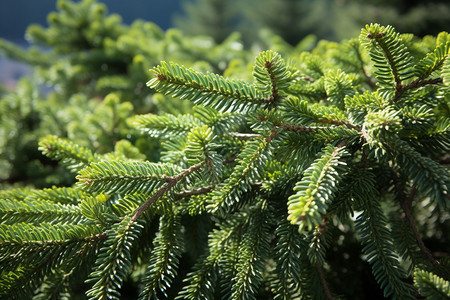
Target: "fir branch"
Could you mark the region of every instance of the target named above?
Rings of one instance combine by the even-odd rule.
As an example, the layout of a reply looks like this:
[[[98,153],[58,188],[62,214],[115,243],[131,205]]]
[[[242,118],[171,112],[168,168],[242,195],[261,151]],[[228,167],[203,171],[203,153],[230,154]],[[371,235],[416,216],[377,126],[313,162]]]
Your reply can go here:
[[[24,222],[38,224],[42,222],[61,223],[70,222],[77,223],[82,217],[80,209],[74,205],[67,205],[56,203],[43,199],[37,201],[29,199],[24,199],[23,201],[19,201],[11,199],[0,199],[0,220],[4,223],[12,224]]]
[[[160,115],[148,114],[143,115],[138,115],[134,117],[131,121],[136,128],[142,132],[154,137],[168,137],[185,133],[198,126],[202,125],[201,121],[189,114],[183,115],[175,116],[171,114]]]
[[[418,78],[416,81],[423,81],[427,78],[433,73],[439,70],[443,67],[444,63],[448,59],[448,55],[450,50],[450,41],[444,41],[441,43],[439,43],[439,37],[438,35],[437,46],[433,52],[429,53],[419,62],[414,66],[415,74]]]
[[[305,228],[311,230],[322,223],[322,217],[326,212],[328,205],[332,200],[338,183],[341,177],[342,167],[345,163],[339,160],[344,156],[344,147],[333,147],[330,145],[323,149],[321,155],[304,173],[304,177],[295,185],[294,190],[296,194],[290,196],[288,200],[288,220],[293,224],[299,225],[300,232]]]
[[[286,217],[281,220],[275,231],[277,242],[274,248],[274,257],[276,264],[273,286],[274,295],[274,299],[293,299],[295,295],[301,288],[303,263],[301,259],[301,250],[307,246],[304,240],[296,227],[288,222]]]
[[[283,124],[278,125],[282,128],[286,130],[298,133],[316,133],[321,129],[325,128],[326,127],[308,126],[297,125],[291,124],[287,124],[283,123]]]
[[[405,171],[407,176],[413,181],[418,190],[428,195],[431,199],[436,200],[438,204],[444,207],[448,206],[449,200],[448,194],[450,183],[450,178],[446,169],[441,165],[430,158],[423,156],[408,144],[404,141],[394,137],[385,144],[391,152],[390,155],[394,160],[397,165]]]
[[[85,294],[91,299],[119,299],[120,295],[119,290],[131,267],[131,252],[138,239],[143,226],[129,217],[125,217],[122,221],[114,224],[107,232],[107,239],[102,247],[95,263],[95,267],[93,271],[90,275],[90,279],[86,282],[95,282],[92,288]]]
[[[417,268],[414,273],[414,284],[419,290],[420,294],[428,299],[436,300],[445,299],[450,299],[450,282],[443,279],[430,272],[425,271]]]
[[[406,85],[402,86],[399,92],[400,95],[395,99],[397,99],[406,91],[411,89],[415,89],[426,86],[432,84],[438,84],[443,83],[443,82],[442,78],[435,78],[426,80],[417,79]]]
[[[218,267],[217,267],[219,259],[222,253],[218,251],[211,251],[211,254],[201,259],[194,267],[194,271],[188,274],[185,282],[187,283],[176,299],[187,299],[191,300],[204,299],[214,299],[215,293],[215,287],[217,279]]]
[[[157,291],[158,289],[164,294],[165,298],[168,298],[166,291],[171,285],[171,283],[177,274],[176,268],[177,269],[183,249],[184,242],[181,233],[180,217],[174,215],[172,209],[173,209],[172,204],[168,203],[163,216],[161,216],[160,221],[159,235],[154,239],[154,247],[145,275],[143,282],[145,284],[144,288],[140,294],[138,299],[157,299]]]
[[[81,199],[85,199],[89,197],[89,194],[79,189],[71,187],[57,187],[55,186],[51,188],[47,188],[40,190],[33,190],[27,195],[27,199],[35,201],[39,201],[43,199],[54,202],[54,203],[69,204],[75,205],[80,203]]]
[[[361,130],[361,126],[350,123],[346,117],[343,110],[333,106],[327,106],[327,107],[316,105],[311,105],[306,101],[293,97],[291,97],[283,103],[283,111],[285,116],[285,120],[300,125],[323,124],[331,124],[337,126],[344,126],[350,129]],[[344,98],[346,99],[350,98],[348,94],[347,96],[341,99],[344,103]],[[347,104],[348,100],[345,101]]]
[[[376,183],[373,173],[367,170],[363,171],[364,176],[355,179],[353,184],[356,189],[361,192],[353,194],[360,205],[365,210],[357,217],[355,227],[361,238],[361,244],[364,246],[363,251],[367,256],[368,261],[372,266],[372,272],[384,291],[384,296],[387,297],[393,295],[398,298],[403,299],[413,299],[412,295],[413,291],[412,286],[404,282],[405,275],[403,269],[399,266],[398,259],[393,251],[394,247],[390,231],[387,227],[387,220],[380,206],[379,200],[377,198],[377,190],[374,185]]]
[[[163,93],[193,101],[194,103],[209,106],[220,111],[226,111],[245,112],[262,103],[263,96],[259,94],[253,86],[242,81],[225,79],[219,75],[208,73],[205,75],[175,64],[171,63],[162,62],[160,66],[154,68],[153,71],[158,76],[147,83],[147,85]]]
[[[98,227],[86,225],[53,225],[45,223],[38,226],[34,226],[23,223],[12,225],[6,225],[0,224],[0,272],[2,276],[0,280],[0,294],[6,298],[11,299],[18,296],[20,299],[28,298],[39,283],[43,281],[45,277],[58,268],[65,270],[68,272],[80,265],[79,263],[83,260],[96,245],[105,238],[105,233],[100,231]],[[4,276],[8,272],[17,276],[10,277]]]
[[[242,236],[242,240],[239,246],[238,259],[236,266],[236,273],[233,284],[230,299],[256,299],[255,295],[262,281],[264,262],[267,257],[269,246],[269,222],[268,224],[269,214],[264,207],[261,209],[256,209],[250,213],[249,217]]]
[[[99,192],[112,193],[116,192],[125,193],[132,193],[136,192],[145,193],[151,193],[154,189],[158,188],[167,182],[168,177],[172,176],[181,170],[177,165],[168,164],[133,161],[101,161],[103,162],[93,163],[88,167],[80,171],[77,177],[79,186],[90,192]]]
[[[375,64],[378,82],[382,88],[394,91],[393,100],[395,102],[401,97],[404,92],[403,80],[404,81],[414,76],[412,62],[412,58],[403,44],[400,35],[394,31],[392,26],[383,27],[378,24],[372,24],[365,27],[361,32],[360,39],[361,43],[368,49],[371,57]]]
[[[232,174],[223,182],[221,183],[212,191],[210,199],[208,199],[208,204],[207,209],[213,212],[217,212],[221,210],[227,211],[234,204],[238,202],[243,192],[250,189],[250,183],[256,181],[262,176],[264,167],[270,157],[271,143],[276,134],[276,129],[266,138],[260,138],[256,140],[252,140],[247,142],[244,148],[237,158],[237,165],[234,169]]]
[[[369,87],[373,90],[376,90],[377,87],[375,82],[373,81],[371,76],[370,75],[367,71],[364,65],[365,65],[361,55],[360,44],[357,42],[351,43],[351,47],[354,51],[360,64],[360,69],[363,74],[365,78],[365,81]]]
[[[404,192],[404,186],[400,180],[398,175],[393,170],[392,175],[396,195],[400,203],[400,205],[405,214],[405,217],[410,228],[415,238],[417,244],[419,248],[424,256],[429,262],[432,266],[439,268],[440,265],[432,255],[428,248],[425,245],[422,240],[418,231],[411,211],[413,198],[416,191],[413,187],[408,197]]]
[[[237,213],[232,215],[223,222],[218,224],[219,228],[211,231],[208,240],[208,252],[203,255],[197,262],[194,267],[194,271],[189,273],[185,281],[187,283],[176,299],[213,299],[215,295],[216,280],[220,266],[222,276],[227,277],[224,264],[228,257],[226,257],[231,248],[232,250],[240,238],[243,225],[247,219],[245,215]],[[234,264],[231,268],[235,268]],[[231,292],[231,289],[226,292]]]
[[[102,234],[97,226],[83,224],[77,225],[67,224],[67,225],[44,223],[39,224],[41,225],[33,225],[25,223],[20,223],[11,225],[0,224],[0,244],[6,247],[8,245],[35,245],[38,247],[42,247],[45,245],[69,244],[79,242],[87,242],[99,238]]]
[[[61,164],[68,167],[71,171],[77,172],[83,168],[87,166],[92,162],[98,160],[98,157],[90,150],[84,147],[82,147],[68,140],[63,139],[52,135],[46,137],[41,139],[39,143],[39,148],[43,153],[45,155],[53,159],[60,160]]]
[[[183,191],[179,193],[175,193],[175,200],[177,200],[188,197],[204,194],[206,194],[212,191],[215,187],[215,185],[209,185],[211,186],[202,187],[194,189],[188,190]]]
[[[321,265],[325,265],[325,253],[330,243],[330,236],[329,231],[327,227],[327,222],[328,222],[326,218],[324,218],[321,225],[317,226],[309,235],[308,240],[309,238],[309,243],[307,253],[308,258],[314,266],[317,262]]]
[[[279,90],[287,89],[290,84],[290,74],[283,60],[279,54],[270,50],[268,51],[262,52],[256,57],[256,61],[253,73],[258,89],[262,91],[267,98],[262,100],[267,103],[276,102],[280,97]]]
[[[261,137],[262,136],[258,134],[248,133],[231,132],[230,135],[239,139],[240,140],[252,140],[257,139]]]
[[[143,204],[136,210],[131,220],[135,221],[154,203],[160,198],[169,190],[174,186],[182,179],[200,168],[206,162],[204,161],[196,164],[176,175],[172,176],[165,176],[165,180],[166,182],[164,186],[163,186],[156,192]]]

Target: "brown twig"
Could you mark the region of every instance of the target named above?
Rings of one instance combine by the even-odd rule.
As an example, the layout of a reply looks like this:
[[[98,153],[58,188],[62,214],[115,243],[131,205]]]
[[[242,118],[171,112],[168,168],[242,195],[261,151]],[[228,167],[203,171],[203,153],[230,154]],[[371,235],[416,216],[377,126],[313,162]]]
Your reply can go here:
[[[320,280],[325,293],[326,297],[328,300],[332,300],[334,299],[329,288],[325,278],[325,276],[322,269],[320,264],[317,262],[315,266],[316,266],[316,269],[319,275]]]
[[[271,90],[271,95],[268,99],[264,99],[266,103],[267,102],[272,102],[278,100],[279,96],[278,89],[276,85],[276,78],[273,73],[272,66],[273,68],[273,63],[268,61],[265,61],[265,68],[266,68],[271,80],[272,85]]]
[[[319,129],[326,128],[328,127],[314,127],[308,126],[296,125],[283,123],[279,125],[282,128],[286,130],[295,132],[300,133],[306,133],[317,132]]]
[[[237,138],[237,139],[242,140],[249,140],[256,139],[262,136],[259,134],[247,133],[231,132],[230,135]]]
[[[211,191],[215,188],[215,185],[210,185],[212,186],[202,187],[197,189],[193,189],[185,191],[180,192],[175,194],[175,199],[178,200],[182,198],[209,193]]]

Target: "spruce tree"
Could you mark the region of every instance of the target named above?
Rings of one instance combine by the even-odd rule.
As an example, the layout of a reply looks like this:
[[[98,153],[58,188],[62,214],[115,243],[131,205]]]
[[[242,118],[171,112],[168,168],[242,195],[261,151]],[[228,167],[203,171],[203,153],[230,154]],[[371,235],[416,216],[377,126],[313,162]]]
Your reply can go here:
[[[444,31],[435,38],[420,39],[397,33],[393,27],[371,24],[362,29],[359,38],[340,43],[322,41],[312,52],[290,53],[298,60],[288,60],[271,50],[259,53],[254,62],[251,80],[234,79],[208,72],[200,72],[173,62],[163,62],[152,69],[154,76],[147,85],[160,93],[194,103],[193,111],[185,114],[140,114],[128,118],[128,123],[146,139],[158,138],[162,149],[159,161],[151,162],[130,145],[123,145],[120,151],[101,154],[64,138],[49,135],[39,141],[39,150],[76,173],[77,183],[70,187],[12,189],[0,191],[0,296],[7,299],[56,299],[70,297],[76,283],[85,280],[88,299],[120,299],[124,283],[137,282],[140,299],[167,298],[190,299],[310,299],[359,298],[375,293],[372,281],[386,298],[411,299],[422,296],[431,299],[446,298],[450,293],[449,259],[437,256],[448,249],[449,178],[447,157],[450,143],[449,87],[450,81],[450,35]],[[363,283],[369,283],[367,289],[355,290]],[[365,270],[370,270],[372,277],[367,279]]]

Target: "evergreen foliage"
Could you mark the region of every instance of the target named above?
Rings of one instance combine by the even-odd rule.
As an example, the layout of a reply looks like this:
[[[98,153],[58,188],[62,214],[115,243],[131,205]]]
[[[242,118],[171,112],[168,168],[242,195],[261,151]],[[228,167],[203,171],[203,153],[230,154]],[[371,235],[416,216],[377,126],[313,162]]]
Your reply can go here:
[[[449,28],[450,24],[450,11],[448,2],[441,0],[420,1],[416,0],[407,1],[371,0],[350,0],[348,1],[335,1],[334,9],[335,15],[335,32],[337,37],[342,38],[348,38],[350,34],[356,33],[360,27],[368,22],[375,22],[383,24],[392,24],[399,32],[409,32],[417,36],[436,35],[443,29]]]
[[[98,115],[114,119],[110,131],[104,118],[92,122],[105,130],[94,137],[106,136],[117,142],[103,152],[64,137],[46,136],[40,140],[40,151],[77,174],[73,187],[44,189],[18,188],[0,191],[0,296],[6,299],[48,299],[74,296],[74,286],[84,286],[88,299],[120,299],[125,285],[134,283],[141,299],[171,298],[186,299],[314,299],[361,298],[379,289],[386,298],[413,299],[419,295],[432,299],[449,296],[449,261],[435,255],[448,249],[449,186],[448,153],[450,143],[448,78],[449,34],[443,33],[434,39],[435,46],[418,54],[408,42],[390,26],[371,24],[362,29],[360,39],[340,43],[322,42],[311,52],[286,51],[287,60],[272,50],[257,54],[252,71],[239,75],[245,79],[229,78],[216,73],[191,69],[174,62],[164,62],[152,68],[155,77],[147,81],[151,90],[194,103],[195,107],[183,114],[169,113],[132,115],[133,105],[118,100],[123,94],[111,94],[99,105]],[[161,141],[159,158],[149,162],[151,155],[137,147],[138,140]],[[375,283],[357,294],[349,288],[370,280]],[[398,232],[405,232],[405,238],[397,241]],[[84,1],[77,5],[92,5],[94,1]],[[122,141],[128,134],[133,143]],[[366,278],[367,270],[372,273],[372,279]]]
[[[177,15],[174,20],[175,26],[181,29],[185,33],[189,35],[205,35],[213,38],[217,42],[222,42],[236,29],[237,13],[236,5],[240,2],[232,0],[230,1],[210,0],[198,0],[194,1],[186,1],[182,2],[185,13],[184,15]]]
[[[232,60],[240,60],[244,65],[250,55],[242,50],[242,42],[235,34],[218,45],[209,37],[185,37],[179,30],[173,29],[164,32],[154,23],[138,20],[130,25],[123,24],[119,15],[108,15],[105,5],[94,0],[73,1],[58,0],[57,10],[49,15],[47,28],[37,25],[30,25],[26,35],[32,46],[26,50],[0,38],[0,53],[19,61],[29,64],[33,69],[33,77],[21,80],[13,92],[0,94],[0,111],[5,112],[0,119],[0,181],[10,184],[30,181],[38,187],[50,187],[54,185],[69,185],[73,183],[73,175],[51,162],[38,151],[39,139],[51,134],[68,139],[94,153],[103,154],[114,151],[118,154],[125,149],[121,145],[131,140],[150,160],[157,160],[159,151],[153,143],[134,134],[125,120],[134,113],[166,113],[177,114],[190,111],[192,105],[185,101],[172,100],[147,88],[145,83],[151,78],[147,68],[157,65],[163,58],[193,66],[198,70],[223,73]],[[126,157],[142,157],[143,153],[135,152],[120,153]]]

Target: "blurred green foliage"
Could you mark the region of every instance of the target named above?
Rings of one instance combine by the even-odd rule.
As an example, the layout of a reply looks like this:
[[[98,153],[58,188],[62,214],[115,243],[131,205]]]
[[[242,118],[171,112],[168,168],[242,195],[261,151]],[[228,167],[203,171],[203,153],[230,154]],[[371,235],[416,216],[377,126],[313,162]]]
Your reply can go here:
[[[190,111],[192,105],[181,101],[167,101],[167,97],[148,89],[145,84],[150,79],[148,69],[156,65],[162,60],[169,60],[192,66],[200,71],[225,72],[231,62],[236,61],[246,64],[251,56],[243,48],[239,35],[231,35],[220,44],[215,43],[212,38],[203,36],[185,37],[179,30],[171,29],[164,32],[156,24],[139,20],[130,25],[123,24],[119,15],[108,13],[105,5],[94,0],[75,1],[59,0],[57,4],[57,11],[48,15],[48,28],[33,24],[28,29],[26,35],[32,46],[26,50],[4,39],[0,39],[0,53],[10,58],[29,64],[33,70],[32,77],[21,80],[13,92],[2,91],[0,102],[2,117],[0,121],[0,182],[9,184],[22,183],[41,187],[70,184],[73,180],[59,167],[40,154],[37,149],[38,139],[48,134],[53,134],[66,138],[100,153],[111,152],[118,141],[125,139],[137,145],[153,161],[159,157],[158,148],[150,142],[135,136],[124,120],[132,113],[156,113],[167,112],[175,114]]]

